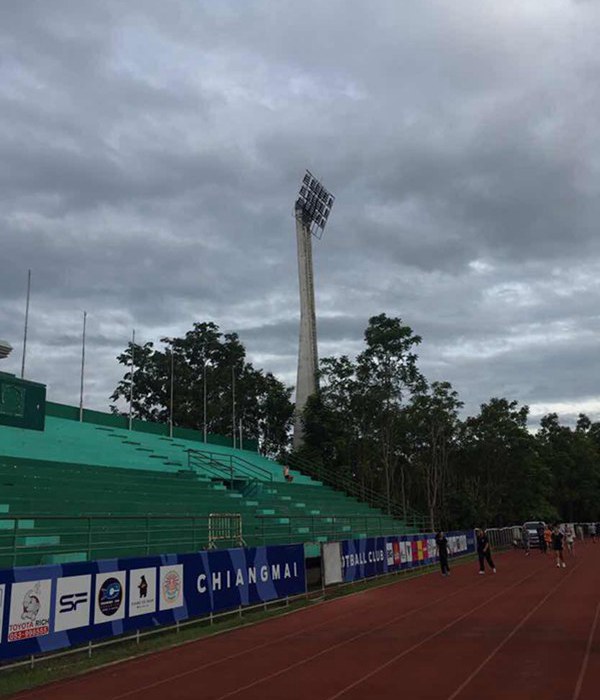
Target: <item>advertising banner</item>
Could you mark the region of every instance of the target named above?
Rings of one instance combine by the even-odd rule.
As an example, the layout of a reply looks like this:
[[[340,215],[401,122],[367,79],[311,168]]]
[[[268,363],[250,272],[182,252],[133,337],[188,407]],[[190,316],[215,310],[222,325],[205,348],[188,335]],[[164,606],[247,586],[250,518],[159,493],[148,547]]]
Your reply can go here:
[[[0,570],[0,659],[15,658],[59,649],[140,629],[169,624],[194,617],[304,593],[306,586],[303,544],[210,551],[181,555],[167,555]]]
[[[433,564],[438,560],[435,536],[431,533],[406,535],[343,541],[339,543],[343,582],[349,582],[390,572]],[[449,556],[463,555],[475,551],[474,531],[447,532]],[[334,582],[326,579],[326,584]]]
[[[348,540],[341,542],[341,552],[343,580],[347,582],[369,577],[387,572],[386,555],[386,538],[380,537],[378,538],[368,538],[353,540]]]

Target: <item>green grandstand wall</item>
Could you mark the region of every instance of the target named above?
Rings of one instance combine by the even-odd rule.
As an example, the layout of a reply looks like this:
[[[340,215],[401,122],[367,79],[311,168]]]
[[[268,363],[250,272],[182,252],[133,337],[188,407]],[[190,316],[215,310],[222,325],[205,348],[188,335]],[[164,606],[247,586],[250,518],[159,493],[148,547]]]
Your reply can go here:
[[[83,409],[83,422],[123,429],[128,429],[128,417],[118,414],[106,413],[89,409]],[[46,402],[46,409],[47,415],[68,420],[79,421],[79,408],[65,404],[53,402]],[[168,424],[133,419],[132,424],[133,431],[164,436],[169,436],[169,428]],[[172,437],[191,441],[204,443],[203,433],[197,430],[179,427],[174,427]],[[232,437],[208,433],[206,443],[228,447],[232,446]],[[253,439],[248,439],[243,441],[243,450],[258,452],[258,441]]]

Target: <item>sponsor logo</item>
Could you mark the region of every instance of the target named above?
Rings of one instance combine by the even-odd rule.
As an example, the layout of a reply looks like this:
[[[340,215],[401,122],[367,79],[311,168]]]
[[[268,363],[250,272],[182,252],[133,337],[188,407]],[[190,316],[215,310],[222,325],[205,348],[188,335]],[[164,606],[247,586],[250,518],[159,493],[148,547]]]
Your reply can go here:
[[[51,587],[52,582],[48,580],[34,581],[13,584],[11,594],[11,604],[8,633],[8,642],[24,640],[49,634],[50,601]]]
[[[98,606],[103,615],[108,616],[112,616],[118,612],[123,600],[123,588],[121,582],[115,578],[108,578],[103,583],[100,588],[98,595]]]
[[[137,587],[139,591],[140,600],[141,599],[143,599],[147,597],[148,588],[148,584],[146,580],[145,575],[140,576],[140,582],[139,582]]]
[[[386,544],[386,548],[387,562],[388,566],[393,566],[394,564],[394,557],[393,546],[392,542],[387,542]]]
[[[68,594],[62,595],[59,599],[59,613],[62,614],[76,611],[79,605],[85,605],[88,601],[88,596],[87,592],[82,592],[78,593]]]
[[[177,564],[175,565],[160,567],[160,610],[172,609],[183,605],[183,564]]]
[[[89,622],[91,599],[91,575],[82,575],[62,578],[57,579],[57,584],[54,631],[62,631],[87,626]]]
[[[129,604],[129,616],[133,617],[149,613],[154,613],[156,610],[156,568],[143,568],[129,571],[129,589],[130,593]]]
[[[95,622],[98,623],[123,619],[125,615],[125,584],[126,574],[123,570],[110,573],[96,575],[95,610]]]
[[[181,590],[181,579],[179,575],[176,571],[172,570],[167,573],[162,582],[162,589],[163,599],[167,602],[172,602],[177,599]]]

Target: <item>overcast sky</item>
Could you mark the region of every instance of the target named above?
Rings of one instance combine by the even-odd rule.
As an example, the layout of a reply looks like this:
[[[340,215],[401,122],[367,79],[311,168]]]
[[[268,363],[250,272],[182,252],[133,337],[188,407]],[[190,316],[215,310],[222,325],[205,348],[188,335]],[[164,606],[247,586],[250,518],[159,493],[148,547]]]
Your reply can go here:
[[[86,406],[105,410],[122,370],[115,360],[134,328],[141,342],[187,331],[195,321],[215,321],[224,330],[238,331],[253,363],[294,384],[299,312],[293,201],[305,167],[314,171],[337,197],[326,233],[314,250],[320,356],[358,352],[368,317],[382,312],[399,317],[423,337],[419,362],[428,379],[451,380],[471,414],[493,395],[529,404],[534,418],[555,409],[566,422],[582,410],[600,420],[600,51],[600,3],[569,0],[302,0],[4,0],[0,9],[0,336],[16,347],[0,369],[19,373],[27,271],[33,274],[27,377],[47,383],[51,400],[78,403],[82,311],[88,311]]]

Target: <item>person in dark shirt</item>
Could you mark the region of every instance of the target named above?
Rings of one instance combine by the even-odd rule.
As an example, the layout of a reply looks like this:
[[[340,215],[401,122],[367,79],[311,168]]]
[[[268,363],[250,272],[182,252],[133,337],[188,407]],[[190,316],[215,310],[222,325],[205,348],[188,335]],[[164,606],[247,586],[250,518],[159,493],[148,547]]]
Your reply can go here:
[[[481,575],[485,574],[485,560],[495,575],[496,571],[496,568],[491,556],[490,546],[488,538],[484,530],[482,529],[476,529],[477,543],[477,551],[479,562],[479,568],[480,566],[479,574]]]
[[[552,547],[555,553],[556,557],[556,566],[560,568],[566,568],[566,564],[564,560],[563,549],[564,538],[564,534],[560,530],[558,524],[555,524],[553,528],[552,535]]]
[[[547,549],[546,548],[546,544],[544,534],[544,528],[541,524],[537,529],[538,542],[541,554],[546,554]]]
[[[525,525],[522,529],[522,542],[526,557],[529,556],[530,550],[530,540],[529,531]]]
[[[439,561],[442,575],[447,577],[450,573],[448,562],[448,542],[443,531],[439,531],[436,535],[435,539],[439,557]]]

